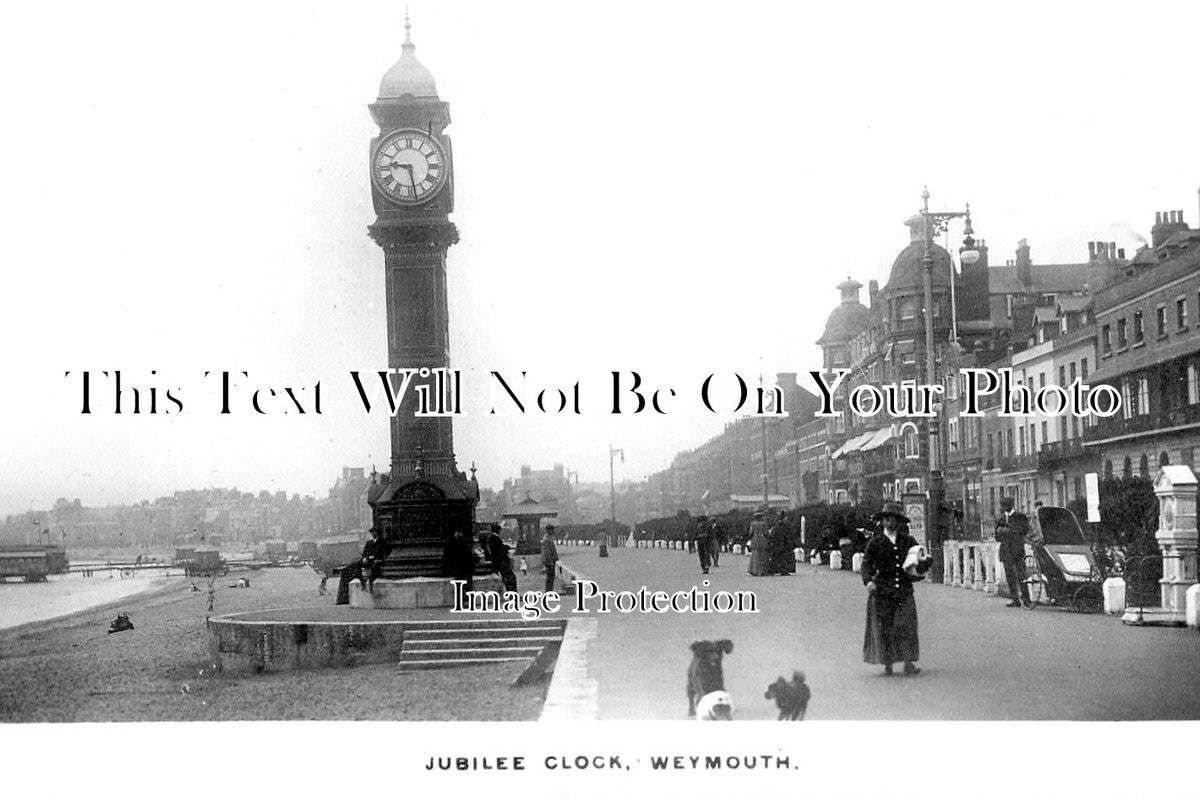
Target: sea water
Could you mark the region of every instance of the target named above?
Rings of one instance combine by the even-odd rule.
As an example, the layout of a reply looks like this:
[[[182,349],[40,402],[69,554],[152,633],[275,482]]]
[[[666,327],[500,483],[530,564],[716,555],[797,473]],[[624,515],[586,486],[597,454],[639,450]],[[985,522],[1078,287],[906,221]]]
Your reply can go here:
[[[183,574],[181,569],[160,568],[131,570],[111,569],[101,564],[90,565],[78,564],[74,568],[88,567],[92,570],[89,578],[81,571],[49,576],[46,583],[28,583],[17,581],[0,582],[0,629],[71,615],[160,587],[173,578]]]

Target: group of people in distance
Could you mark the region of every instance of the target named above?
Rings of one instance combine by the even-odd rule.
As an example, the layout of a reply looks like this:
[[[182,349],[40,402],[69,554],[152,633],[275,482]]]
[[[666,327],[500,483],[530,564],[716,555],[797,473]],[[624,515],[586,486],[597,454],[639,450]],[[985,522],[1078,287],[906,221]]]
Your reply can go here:
[[[750,558],[747,572],[753,576],[787,575],[795,573],[795,561],[790,521],[786,512],[780,512],[774,520],[769,520],[766,511],[755,511],[749,531]]]
[[[719,567],[720,554],[725,542],[725,532],[716,520],[710,520],[707,516],[702,514],[694,520],[688,532],[689,550],[694,549],[698,556],[703,575],[709,573],[710,567]]]

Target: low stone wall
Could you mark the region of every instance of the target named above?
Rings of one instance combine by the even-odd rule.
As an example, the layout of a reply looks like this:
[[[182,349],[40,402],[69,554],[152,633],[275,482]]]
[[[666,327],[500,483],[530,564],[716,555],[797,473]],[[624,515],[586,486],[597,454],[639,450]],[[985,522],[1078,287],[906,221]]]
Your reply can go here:
[[[399,660],[406,622],[400,621],[374,621],[369,623],[316,621],[278,621],[239,618],[243,616],[262,617],[263,611],[245,615],[231,615],[208,618],[207,625],[211,662],[223,672],[236,673],[280,672],[331,667],[348,667]]]

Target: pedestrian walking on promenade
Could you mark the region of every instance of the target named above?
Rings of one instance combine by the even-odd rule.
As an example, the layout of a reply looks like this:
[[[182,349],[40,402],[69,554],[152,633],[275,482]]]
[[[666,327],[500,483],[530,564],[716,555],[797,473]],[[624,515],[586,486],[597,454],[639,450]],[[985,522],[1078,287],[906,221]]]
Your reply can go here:
[[[771,529],[769,536],[771,559],[769,567],[770,574],[786,575],[795,573],[795,561],[792,553],[790,528],[786,512],[781,512],[779,518]]]
[[[725,544],[725,532],[716,519],[711,521],[710,529],[711,561],[713,567],[719,568],[719,556]]]
[[[763,511],[755,511],[749,532],[751,552],[748,568],[748,573],[753,576],[767,575],[768,561],[768,528]]]
[[[711,529],[704,514],[697,518],[693,531],[689,531],[689,543],[694,542],[695,552],[697,552],[703,574],[708,574],[711,563],[711,552],[712,548]]]
[[[486,551],[492,566],[503,581],[506,591],[517,592],[518,588],[516,575],[513,570],[509,548],[500,535],[501,526],[497,524],[491,524],[489,533],[485,538]]]
[[[995,537],[1000,544],[999,557],[1004,566],[1010,597],[1009,607],[1021,607],[1032,608],[1025,572],[1025,541],[1030,532],[1029,520],[1023,513],[1014,510],[1014,500],[1007,496],[1001,499],[1002,515],[996,520]]]
[[[915,665],[920,657],[917,612],[912,584],[922,578],[933,562],[907,530],[908,519],[899,503],[888,502],[873,519],[879,526],[879,532],[867,543],[862,568],[862,577],[868,591],[867,614],[863,650],[864,663],[883,665],[887,675],[893,674],[893,663],[904,662],[904,675],[915,675],[921,670]]]
[[[553,525],[549,523],[544,531],[541,543],[541,553],[542,565],[545,576],[545,586],[544,591],[548,593],[554,590],[558,555],[554,539],[555,529]]]

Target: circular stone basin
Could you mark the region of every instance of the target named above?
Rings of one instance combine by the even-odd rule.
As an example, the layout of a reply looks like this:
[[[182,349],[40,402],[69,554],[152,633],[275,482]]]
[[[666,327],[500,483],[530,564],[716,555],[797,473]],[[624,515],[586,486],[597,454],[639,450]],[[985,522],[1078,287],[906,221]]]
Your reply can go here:
[[[445,608],[367,609],[333,605],[262,610],[209,617],[207,624],[211,663],[224,673],[256,673],[332,667],[348,667],[399,660],[405,632],[413,621],[447,621],[506,620],[519,621],[519,615],[452,613]]]

